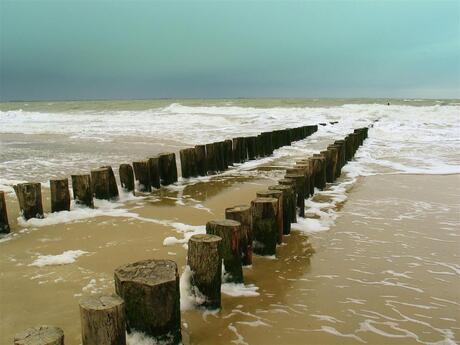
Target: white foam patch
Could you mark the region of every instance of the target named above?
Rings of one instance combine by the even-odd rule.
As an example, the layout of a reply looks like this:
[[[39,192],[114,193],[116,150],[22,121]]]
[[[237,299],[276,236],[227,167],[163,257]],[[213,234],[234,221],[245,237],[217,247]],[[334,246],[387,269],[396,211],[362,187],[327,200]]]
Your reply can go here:
[[[223,283],[221,286],[221,292],[226,295],[228,295],[234,297],[253,297],[261,295],[257,291],[259,288],[253,284],[250,284],[246,285],[242,283]]]
[[[41,267],[46,266],[61,265],[70,264],[75,262],[77,258],[83,255],[88,254],[88,252],[80,250],[69,250],[62,253],[63,254],[53,255],[39,255],[37,259],[28,266],[34,266]]]
[[[191,285],[191,280],[192,272],[189,266],[187,264],[180,278],[180,307],[182,311],[194,309],[201,304],[206,301],[206,297],[195,287]]]

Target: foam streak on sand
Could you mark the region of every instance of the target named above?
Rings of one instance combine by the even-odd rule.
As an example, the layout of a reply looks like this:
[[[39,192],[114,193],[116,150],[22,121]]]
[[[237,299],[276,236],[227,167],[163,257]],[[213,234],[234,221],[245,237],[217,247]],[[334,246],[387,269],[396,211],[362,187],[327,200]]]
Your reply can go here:
[[[63,265],[73,263],[75,262],[77,258],[83,255],[88,254],[88,252],[80,250],[69,250],[62,253],[63,254],[55,255],[39,255],[37,259],[28,266],[37,266],[39,267],[57,265]]]

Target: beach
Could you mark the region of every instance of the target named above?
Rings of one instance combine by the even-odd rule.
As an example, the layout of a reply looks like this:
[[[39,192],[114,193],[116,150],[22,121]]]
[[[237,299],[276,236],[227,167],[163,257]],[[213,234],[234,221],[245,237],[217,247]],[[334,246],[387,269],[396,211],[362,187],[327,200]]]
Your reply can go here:
[[[276,183],[295,161],[321,151],[356,128],[371,125],[369,137],[344,169],[340,178],[306,201],[306,218],[300,218],[278,249],[276,257],[255,257],[252,266],[244,269],[245,285],[224,284],[221,311],[206,311],[195,307],[185,275],[181,277],[182,330],[185,344],[387,344],[454,344],[460,342],[460,257],[460,149],[459,102],[455,100],[392,100],[390,107],[383,100],[259,100],[166,101],[147,102],[77,102],[1,103],[0,108],[0,190],[5,190],[12,234],[0,236],[0,343],[11,343],[15,333],[33,325],[52,324],[64,329],[67,345],[80,344],[78,301],[83,295],[114,292],[113,271],[120,265],[148,258],[164,258],[176,261],[182,275],[186,262],[186,244],[190,235],[205,232],[206,221],[224,218],[224,208],[251,202],[257,193]],[[240,136],[253,135],[263,131],[325,122],[312,136],[275,151],[273,156],[240,164],[219,175],[185,179],[147,195],[122,192],[118,202],[97,201],[94,210],[73,206],[70,212],[49,213],[49,179],[87,171],[98,166],[111,165],[117,171],[118,165],[166,151],[178,152],[180,148]],[[46,218],[21,220],[12,185],[21,181],[41,182]],[[139,334],[131,334],[128,339],[130,345],[154,344]]]

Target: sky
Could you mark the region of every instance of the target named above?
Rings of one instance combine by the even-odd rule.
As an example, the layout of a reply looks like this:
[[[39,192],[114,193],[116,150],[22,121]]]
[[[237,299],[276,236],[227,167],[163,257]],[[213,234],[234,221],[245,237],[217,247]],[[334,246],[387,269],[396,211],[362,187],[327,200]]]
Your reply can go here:
[[[283,97],[304,98],[333,97],[356,98],[460,98],[460,0],[412,1],[336,1],[180,0],[155,1],[61,0],[0,0],[0,100],[148,99],[155,98],[228,98]]]

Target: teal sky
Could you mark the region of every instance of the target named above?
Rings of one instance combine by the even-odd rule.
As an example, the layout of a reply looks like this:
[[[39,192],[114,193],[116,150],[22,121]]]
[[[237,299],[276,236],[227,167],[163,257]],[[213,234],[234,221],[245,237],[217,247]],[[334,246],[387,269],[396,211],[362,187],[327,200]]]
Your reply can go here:
[[[283,97],[369,97],[460,98],[460,1],[245,1],[174,1],[28,0],[0,1],[0,100],[9,100],[184,98]]]

